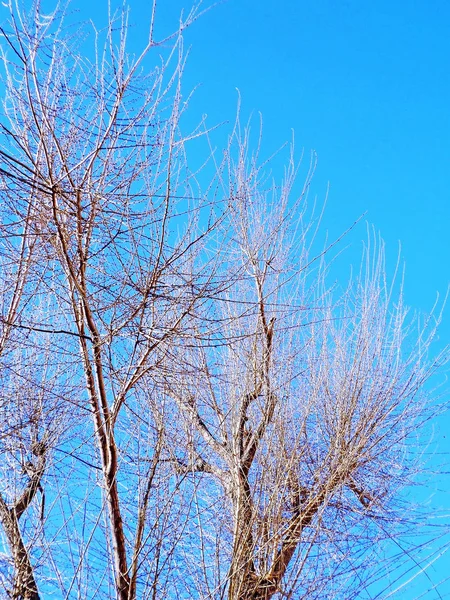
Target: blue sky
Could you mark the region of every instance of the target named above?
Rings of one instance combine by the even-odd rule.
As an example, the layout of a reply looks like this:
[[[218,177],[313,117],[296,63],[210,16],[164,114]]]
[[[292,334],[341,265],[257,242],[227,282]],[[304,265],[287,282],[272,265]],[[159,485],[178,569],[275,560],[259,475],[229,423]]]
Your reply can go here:
[[[304,0],[228,0],[210,11],[186,33],[186,45],[192,47],[185,75],[185,90],[199,85],[190,108],[194,119],[207,112],[209,125],[234,118],[238,87],[242,101],[242,114],[244,121],[251,113],[264,115],[264,148],[270,153],[290,137],[293,128],[298,152],[317,152],[318,164],[312,191],[321,202],[330,186],[324,223],[331,236],[337,236],[362,214],[385,238],[388,262],[394,266],[400,242],[406,270],[405,291],[407,304],[417,311],[430,311],[438,293],[443,297],[450,282],[450,92],[450,4],[442,0],[362,2],[358,0]],[[450,597],[450,579],[427,592],[449,575],[450,551],[417,578],[409,591],[404,590],[397,596],[406,600]],[[450,482],[448,476],[434,477],[429,488],[412,490],[413,500],[426,499],[431,511],[450,514]],[[431,448],[436,454],[431,466],[448,471],[448,416],[436,422]],[[188,2],[160,2],[160,14],[165,24]],[[450,343],[450,305],[440,331],[440,345]],[[367,232],[362,223],[349,237],[349,242],[358,249]],[[131,23],[140,12],[143,2],[132,1]],[[418,572],[413,563],[408,578]],[[349,261],[357,255],[349,250]]]
[[[362,214],[385,238],[388,260],[395,265],[400,241],[406,269],[406,303],[419,311],[431,310],[437,294],[445,295],[450,279],[450,109],[450,3],[443,0],[404,1],[318,0],[229,0],[216,5],[186,32],[186,45],[191,47],[183,84],[186,93],[199,84],[191,103],[189,115],[193,123],[207,112],[209,125],[234,120],[238,87],[242,100],[242,118],[262,112],[264,125],[264,149],[268,154],[290,138],[293,128],[298,152],[315,150],[319,161],[312,189],[321,202],[330,186],[323,227],[336,237]],[[181,9],[191,6],[188,0],[160,0],[158,7],[160,32],[172,29]],[[133,44],[140,39],[150,10],[150,0],[130,0]],[[105,20],[106,0],[74,0],[72,6],[80,10],[79,17]],[[447,457],[449,436],[442,438],[450,424],[447,416],[438,422],[432,447],[444,457],[444,467],[450,472]],[[450,511],[450,484],[448,475],[435,484],[444,491],[434,497],[432,506]],[[433,583],[443,578],[450,560],[450,552],[428,571]],[[450,341],[450,304],[446,311],[440,335],[442,345]],[[366,233],[363,223],[348,238],[358,248]],[[426,581],[404,599],[415,598],[431,584]],[[438,588],[442,597],[450,597],[450,581]],[[434,591],[422,597],[426,600],[439,597]]]
[[[210,11],[189,33],[187,42],[192,44],[185,85],[203,84],[196,94],[194,109],[208,113],[211,123],[234,117],[237,87],[241,91],[243,114],[261,111],[263,116],[265,145],[272,150],[287,140],[293,127],[298,149],[315,150],[318,156],[318,167],[313,188],[319,198],[324,197],[328,181],[331,186],[325,225],[335,233],[349,225],[354,218],[367,211],[367,219],[380,230],[394,259],[400,239],[408,274],[406,291],[409,303],[424,310],[430,307],[437,291],[444,293],[449,282],[447,229],[450,193],[450,43],[450,7],[444,2],[336,2],[320,0],[314,2],[230,0]]]
[[[297,151],[317,152],[318,164],[313,189],[319,200],[323,200],[330,185],[325,226],[333,234],[338,234],[362,214],[380,231],[387,244],[388,253],[395,262],[399,240],[407,270],[406,292],[408,303],[421,310],[430,309],[438,292],[445,294],[450,278],[447,266],[449,251],[447,228],[450,206],[450,6],[442,0],[367,3],[355,0],[316,0],[312,2],[288,0],[224,0],[210,10],[186,32],[185,41],[189,54],[184,80],[185,95],[199,85],[190,104],[189,115],[193,123],[206,113],[210,125],[234,120],[238,88],[241,96],[243,120],[262,112],[264,127],[264,146],[268,154],[289,139],[294,129]],[[186,10],[193,4],[187,0],[161,0],[157,6],[157,34],[172,30],[182,9]],[[150,12],[151,1],[130,0],[131,45],[139,48]],[[91,18],[97,23],[106,21],[106,1],[73,0],[72,7],[78,11],[77,19]],[[366,235],[362,226],[361,239]]]

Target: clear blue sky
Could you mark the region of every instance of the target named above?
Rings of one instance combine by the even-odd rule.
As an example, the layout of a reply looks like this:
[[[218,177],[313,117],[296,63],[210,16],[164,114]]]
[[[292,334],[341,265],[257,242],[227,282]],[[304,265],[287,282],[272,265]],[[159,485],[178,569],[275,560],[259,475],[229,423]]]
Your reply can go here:
[[[291,136],[294,128],[298,150],[316,150],[318,157],[318,166],[313,188],[319,199],[324,199],[328,183],[330,188],[324,224],[332,235],[337,235],[364,212],[386,241],[388,258],[395,262],[400,240],[406,268],[406,301],[415,309],[426,311],[431,308],[438,292],[445,296],[450,278],[450,3],[443,0],[408,0],[365,2],[361,0],[228,0],[213,8],[186,33],[186,44],[191,47],[185,78],[185,92],[201,83],[190,106],[193,121],[207,112],[210,125],[234,118],[238,87],[242,98],[242,113],[245,120],[251,112],[263,114],[265,149],[275,149]],[[158,7],[160,31],[172,29],[181,8],[190,6],[189,0],[160,0]],[[150,12],[150,0],[131,0],[130,22],[135,25],[133,43],[141,38],[142,26]],[[107,0],[74,0],[72,6],[80,9],[80,17],[105,20]],[[448,476],[435,484],[444,491],[433,498],[431,511],[442,507],[450,514],[450,485]],[[441,418],[435,433],[434,449],[442,454],[448,452],[449,435],[444,439],[450,420]],[[446,575],[450,561],[450,552],[427,571],[434,584]],[[450,342],[450,303],[439,335],[443,343]],[[431,584],[425,579],[405,600],[415,598]],[[350,238],[355,245],[366,236],[363,224]],[[450,597],[450,580],[439,588],[441,598]],[[429,600],[440,597],[435,591],[420,597]],[[445,456],[446,470],[450,470]]]
[[[263,114],[265,147],[268,152],[280,146],[294,130],[298,150],[316,150],[319,162],[312,189],[319,199],[324,199],[328,183],[330,188],[324,225],[335,236],[362,214],[380,231],[386,242],[388,260],[394,265],[400,241],[406,268],[405,292],[407,304],[420,311],[430,310],[438,292],[445,295],[450,279],[450,5],[443,0],[410,1],[313,0],[229,0],[211,10],[186,35],[186,43],[191,46],[185,81],[186,88],[201,84],[191,105],[194,114],[208,113],[210,124],[233,118],[236,105],[236,87],[240,90],[244,120],[251,112]],[[450,597],[450,579],[439,585],[436,591],[426,591],[449,575],[450,551],[416,579],[413,587],[397,596],[406,600]],[[450,482],[448,475],[426,489],[409,492],[430,502],[430,511],[450,513]],[[448,472],[449,435],[443,437],[450,426],[450,419],[441,419],[434,433],[433,451],[437,453],[432,466],[439,464]],[[175,15],[184,3],[172,1],[160,2],[161,16]],[[440,334],[443,345],[450,342],[450,304]],[[350,237],[356,247],[366,234],[362,224]],[[132,0],[131,22],[144,3]]]
[[[193,121],[207,112],[209,125],[234,119],[238,88],[242,98],[242,113],[244,120],[252,113],[263,115],[265,148],[269,151],[277,148],[295,132],[297,150],[314,151],[318,154],[318,165],[313,188],[319,199],[325,197],[328,182],[330,189],[325,226],[333,233],[339,233],[362,214],[382,233],[394,262],[400,240],[407,269],[406,291],[409,304],[426,311],[434,301],[436,292],[445,293],[450,280],[448,225],[450,214],[450,5],[443,0],[391,2],[382,0],[371,3],[354,0],[316,0],[308,2],[300,0],[225,0],[213,8],[186,32],[185,39],[190,52],[184,79],[185,93],[199,84],[189,111]],[[131,44],[138,49],[150,14],[151,1],[130,0]],[[191,6],[190,0],[160,0],[157,8],[159,32],[172,30],[181,9]],[[78,17],[105,23],[107,1],[73,0],[72,7],[79,10]]]

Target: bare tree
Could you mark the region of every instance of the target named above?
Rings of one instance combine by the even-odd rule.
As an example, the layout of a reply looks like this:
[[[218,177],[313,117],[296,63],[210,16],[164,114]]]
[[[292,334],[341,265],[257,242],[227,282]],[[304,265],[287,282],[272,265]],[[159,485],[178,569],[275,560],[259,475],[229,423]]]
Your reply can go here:
[[[77,437],[77,447],[89,447],[95,438],[102,488],[109,526],[105,570],[113,563],[117,598],[135,599],[146,548],[155,541],[148,531],[149,504],[155,502],[154,485],[164,432],[163,411],[139,384],[144,377],[158,367],[177,337],[191,335],[183,321],[212,290],[215,258],[197,267],[197,257],[205,240],[220,218],[204,198],[192,198],[195,180],[186,167],[183,138],[179,134],[179,120],[183,111],[180,88],[183,61],[181,32],[196,18],[196,8],[181,22],[174,36],[158,42],[154,38],[154,11],[143,53],[133,58],[127,54],[127,12],[111,15],[106,31],[92,33],[96,53],[90,61],[75,49],[85,32],[65,26],[65,12],[44,16],[37,2],[29,15],[13,2],[8,3],[10,22],[2,29],[5,97],[2,125],[2,178],[6,192],[19,198],[17,217],[40,243],[42,265],[40,286],[44,286],[51,305],[46,318],[36,322],[36,315],[27,313],[21,327],[64,338],[65,351],[70,357],[74,376],[84,383],[77,401],[94,425],[87,437]],[[14,504],[16,522],[33,499],[44,469],[45,453],[38,453],[34,473],[24,494]],[[159,48],[164,56],[149,76],[144,74],[144,64],[151,65],[149,54]],[[137,440],[130,440],[130,423],[134,418],[143,422]],[[25,568],[33,597],[38,597],[30,563]],[[5,506],[2,520],[10,541],[14,535]],[[87,552],[80,551],[72,576],[76,579]],[[60,583],[66,595],[74,584]],[[55,360],[59,361],[59,343],[54,342]],[[7,315],[7,327],[17,325],[11,315]],[[85,466],[92,464],[90,459],[79,456]],[[142,434],[147,438],[145,449],[141,450]],[[22,577],[16,561],[16,581]],[[140,463],[148,459],[147,468]]]
[[[33,358],[33,346],[30,342],[30,330],[20,328],[25,308],[37,307],[33,299],[38,287],[33,271],[35,266],[37,241],[31,233],[30,215],[35,199],[31,198],[23,220],[19,215],[14,200],[14,195],[3,190],[1,237],[1,283],[0,298],[1,306],[0,369],[2,380],[0,447],[2,459],[2,474],[7,475],[0,491],[0,515],[15,570],[15,576],[11,592],[13,598],[38,598],[36,583],[28,551],[19,525],[38,492],[44,493],[41,483],[46,464],[48,447],[45,437],[51,433],[51,428],[42,427],[48,415],[45,405],[45,397],[51,393],[51,376],[44,386],[40,385],[47,356],[44,351],[39,359]]]
[[[249,160],[248,131],[241,135],[237,127],[227,167],[227,192],[231,196],[233,232],[229,237],[227,270],[243,273],[211,307],[215,328],[200,323],[206,343],[184,351],[190,357],[181,374],[167,380],[169,391],[191,429],[192,470],[214,478],[226,496],[221,508],[222,539],[207,535],[212,515],[205,513],[202,538],[204,556],[216,557],[216,590],[204,586],[204,597],[226,596],[231,600],[267,600],[271,598],[353,597],[369,582],[360,580],[370,560],[372,542],[394,534],[405,515],[394,510],[397,492],[415,473],[407,445],[428,414],[424,385],[446,356],[428,357],[429,349],[440,315],[429,319],[422,328],[409,316],[402,302],[401,285],[387,282],[383,243],[370,234],[359,269],[346,288],[328,289],[326,258],[334,244],[313,255],[314,222],[304,214],[309,178],[296,203],[291,196],[297,169],[292,161],[282,187],[269,185],[256,156]],[[224,573],[223,563],[230,565]]]
[[[222,162],[215,164],[215,152],[207,151],[202,174],[189,170],[187,142],[205,134],[203,125],[189,134],[182,134],[183,30],[199,16],[198,6],[182,19],[173,37],[155,39],[155,2],[143,52],[134,56],[127,53],[127,11],[110,14],[106,30],[71,25],[67,11],[43,15],[38,1],[29,12],[12,0],[7,3],[8,23],[2,26],[3,82],[6,91],[1,119],[0,161],[3,257],[1,368],[5,375],[3,453],[7,460],[2,475],[0,518],[9,554],[9,593],[12,598],[71,597],[163,598],[193,597],[265,600],[286,597],[322,598],[350,590],[348,579],[363,568],[368,546],[364,528],[394,522],[393,500],[402,482],[411,472],[406,451],[409,436],[420,423],[426,403],[424,385],[443,357],[427,358],[439,316],[416,329],[402,304],[400,291],[385,278],[383,245],[365,250],[360,270],[346,288],[328,288],[327,277],[334,244],[315,252],[318,224],[305,204],[314,165],[296,201],[293,196],[298,169],[291,156],[282,185],[273,185],[249,147],[249,132],[235,127]]]

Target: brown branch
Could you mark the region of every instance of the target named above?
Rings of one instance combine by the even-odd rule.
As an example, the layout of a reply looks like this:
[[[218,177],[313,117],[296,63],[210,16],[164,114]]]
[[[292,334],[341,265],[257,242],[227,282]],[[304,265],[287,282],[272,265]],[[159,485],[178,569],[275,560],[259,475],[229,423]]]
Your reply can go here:
[[[92,342],[92,338],[87,335],[82,335],[76,332],[62,329],[51,329],[43,327],[35,326],[29,326],[5,320],[0,315],[0,322],[9,327],[31,331],[53,334],[61,334],[68,335],[76,337],[83,337],[88,340]]]
[[[24,543],[19,524],[19,519],[31,504],[38,490],[42,491],[41,480],[45,470],[47,446],[42,442],[36,442],[32,450],[37,458],[37,464],[31,463],[26,467],[29,478],[28,485],[10,509],[0,493],[0,517],[14,562],[14,584],[11,597],[18,600],[39,600],[39,595],[33,569],[28,551]]]
[[[192,399],[188,401],[177,394],[172,390],[171,394],[178,406],[187,417],[190,422],[195,426],[197,430],[202,436],[209,446],[228,464],[230,464],[231,455],[228,448],[225,443],[219,442],[209,429],[203,420],[195,407],[195,404]]]
[[[110,527],[112,538],[117,591],[119,600],[128,600],[129,587],[130,583],[126,552],[126,543],[120,506],[120,501],[116,478],[117,470],[117,451],[108,413],[106,423],[103,419],[106,415],[102,411],[97,394],[94,374],[91,364],[88,350],[85,339],[81,339],[86,379],[94,419],[95,431],[99,446],[102,466],[102,470],[106,488],[107,503],[110,516]]]
[[[347,484],[349,488],[355,495],[358,499],[364,508],[369,508],[375,501],[376,503],[376,498],[370,493],[359,487],[351,477]]]
[[[143,498],[138,510],[137,523],[132,561],[130,566],[131,572],[128,596],[130,600],[136,598],[136,590],[139,560],[139,556],[142,550],[142,544],[150,494],[152,487],[163,446],[163,433],[160,428],[158,432],[158,439],[152,461],[148,471],[146,485]]]
[[[29,481],[25,489],[19,498],[15,502],[12,510],[13,510],[18,521],[22,515],[31,503],[34,497],[41,486],[41,479],[45,470],[45,453],[42,453],[38,458],[38,462],[35,466],[33,463],[29,463],[26,468],[29,477]]]

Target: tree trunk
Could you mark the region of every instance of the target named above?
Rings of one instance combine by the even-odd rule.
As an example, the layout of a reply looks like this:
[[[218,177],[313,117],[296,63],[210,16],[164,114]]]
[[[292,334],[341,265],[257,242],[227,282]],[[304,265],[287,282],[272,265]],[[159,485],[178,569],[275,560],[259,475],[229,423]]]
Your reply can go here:
[[[0,495],[0,511],[1,519],[8,541],[14,562],[14,583],[11,598],[18,600],[40,600],[36,582],[34,577],[33,570],[28,552],[23,541],[19,526],[19,522],[16,513],[15,509],[9,509],[2,497]]]

